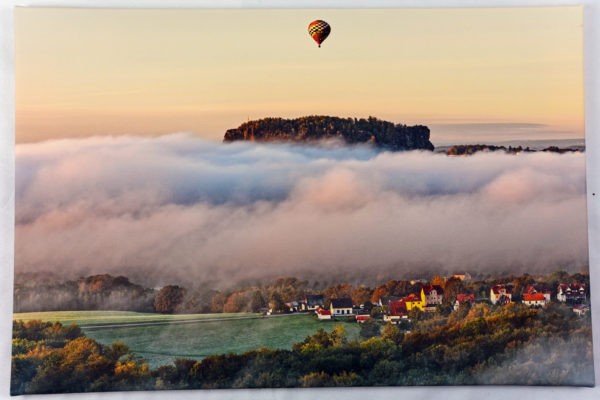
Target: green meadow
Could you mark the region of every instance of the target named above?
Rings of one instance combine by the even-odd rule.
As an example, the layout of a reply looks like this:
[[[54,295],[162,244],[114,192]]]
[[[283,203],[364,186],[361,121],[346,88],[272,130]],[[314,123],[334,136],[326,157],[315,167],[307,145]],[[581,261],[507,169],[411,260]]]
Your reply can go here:
[[[200,314],[172,315],[126,312],[98,311],[77,311],[75,312],[44,312],[15,314],[13,319],[27,320],[38,319],[45,321],[59,321],[64,324],[76,323],[81,326],[85,334],[103,344],[110,344],[115,341],[123,341],[140,357],[146,360],[152,368],[172,362],[176,358],[202,359],[208,355],[231,353],[241,353],[262,347],[284,349],[289,349],[295,343],[300,342],[321,328],[331,332],[337,323],[319,321],[311,314],[297,314],[267,317],[247,313],[225,314]],[[350,340],[357,338],[360,328],[357,323],[340,322],[345,328]]]
[[[121,324],[127,324],[153,322],[176,322],[217,319],[236,318],[256,316],[260,314],[240,313],[195,314],[167,314],[145,313],[122,311],[58,311],[54,312],[45,312],[15,313],[12,319],[27,321],[31,320],[54,321],[58,321],[64,324],[68,324],[75,323],[82,327],[98,325]]]

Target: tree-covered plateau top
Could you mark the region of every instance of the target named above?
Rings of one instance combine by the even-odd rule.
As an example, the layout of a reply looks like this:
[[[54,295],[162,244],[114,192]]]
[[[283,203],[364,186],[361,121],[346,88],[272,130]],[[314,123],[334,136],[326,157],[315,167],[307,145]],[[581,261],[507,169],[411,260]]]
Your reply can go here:
[[[274,141],[295,142],[306,142],[333,139],[341,140],[348,144],[370,144],[383,149],[395,151],[408,150],[433,150],[434,146],[430,141],[430,131],[428,127],[421,125],[409,126],[385,121],[372,117],[365,119],[330,117],[332,116],[308,116],[294,119],[267,118],[245,122],[237,128],[227,130],[224,136],[224,142],[241,141],[239,140],[270,142]]]

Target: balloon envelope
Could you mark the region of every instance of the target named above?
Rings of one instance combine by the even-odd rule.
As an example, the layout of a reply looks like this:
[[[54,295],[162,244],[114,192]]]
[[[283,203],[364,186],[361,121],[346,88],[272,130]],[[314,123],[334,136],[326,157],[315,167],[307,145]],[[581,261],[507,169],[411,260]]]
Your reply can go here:
[[[311,22],[308,27],[308,31],[310,35],[316,43],[320,46],[323,41],[327,38],[331,31],[331,27],[327,22],[320,20],[316,20]]]

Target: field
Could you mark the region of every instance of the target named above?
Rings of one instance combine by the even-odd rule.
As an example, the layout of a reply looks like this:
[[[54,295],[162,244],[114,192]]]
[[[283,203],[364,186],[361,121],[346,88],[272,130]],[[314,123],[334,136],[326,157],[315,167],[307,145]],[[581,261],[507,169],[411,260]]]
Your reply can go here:
[[[80,311],[76,312],[47,312],[14,314],[14,320],[24,320],[39,319],[46,321],[59,321],[65,324],[76,323],[81,326],[86,335],[104,344],[110,344],[114,341],[123,341],[139,356],[146,359],[152,368],[171,362],[176,358],[182,357],[200,359],[211,354],[240,353],[262,347],[286,349],[322,328],[330,331],[335,327],[335,323],[318,321],[313,315],[299,314],[265,317],[245,313],[231,314],[203,314],[171,315],[105,311]],[[358,337],[359,327],[357,323],[343,323],[350,340]]]
[[[178,314],[174,315],[166,314],[145,313],[122,311],[59,311],[55,312],[42,312],[20,313],[14,314],[13,319],[26,321],[38,319],[44,321],[59,321],[64,324],[68,324],[75,323],[82,327],[100,326],[116,324],[130,324],[145,323],[149,322],[154,323],[180,323],[188,321],[234,318],[246,318],[259,316],[258,314],[242,313],[197,314]]]

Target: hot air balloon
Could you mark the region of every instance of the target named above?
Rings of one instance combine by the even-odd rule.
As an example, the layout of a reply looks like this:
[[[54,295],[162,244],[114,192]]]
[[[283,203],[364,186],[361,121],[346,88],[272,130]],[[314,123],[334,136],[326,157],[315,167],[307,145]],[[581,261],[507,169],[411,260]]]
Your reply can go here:
[[[320,48],[322,42],[327,38],[331,31],[331,27],[327,22],[320,20],[315,20],[309,24],[308,29],[309,34],[318,45]]]

